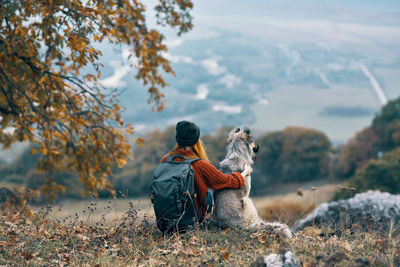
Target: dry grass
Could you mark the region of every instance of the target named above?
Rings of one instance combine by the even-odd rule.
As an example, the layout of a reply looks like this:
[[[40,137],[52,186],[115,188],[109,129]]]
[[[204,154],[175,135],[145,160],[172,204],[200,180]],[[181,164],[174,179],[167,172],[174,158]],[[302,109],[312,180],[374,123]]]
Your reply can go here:
[[[285,223],[290,226],[294,226],[295,222],[304,217],[309,213],[315,208],[314,204],[304,205],[300,203],[296,202],[276,202],[266,206],[263,210],[259,213],[262,218],[268,221],[277,221]]]
[[[262,218],[268,221],[278,221],[286,223],[290,226],[294,225],[296,221],[304,217],[313,210],[316,206],[331,199],[337,190],[337,185],[328,184],[319,187],[315,187],[305,190],[300,189],[295,192],[284,195],[280,195],[264,197],[258,197],[254,198],[254,203]]]
[[[63,265],[76,266],[200,266],[250,266],[259,256],[292,250],[303,266],[400,266],[400,233],[395,231],[377,234],[373,232],[363,233],[353,233],[348,230],[334,232],[327,228],[311,227],[297,233],[294,238],[288,239],[262,231],[256,233],[243,230],[228,229],[224,230],[205,227],[190,231],[184,234],[175,234],[164,237],[154,226],[148,212],[150,203],[142,200],[131,201],[124,199],[107,201],[70,202],[60,206],[46,207],[32,211],[27,209],[17,210],[5,208],[1,209],[0,218],[0,265],[25,266]],[[287,197],[285,213],[281,213],[281,218],[285,217],[289,223],[295,220],[289,216],[300,216],[305,204],[300,201],[296,205],[289,201],[293,196]],[[308,192],[304,192],[303,196],[309,200]],[[277,208],[276,203],[269,206]]]

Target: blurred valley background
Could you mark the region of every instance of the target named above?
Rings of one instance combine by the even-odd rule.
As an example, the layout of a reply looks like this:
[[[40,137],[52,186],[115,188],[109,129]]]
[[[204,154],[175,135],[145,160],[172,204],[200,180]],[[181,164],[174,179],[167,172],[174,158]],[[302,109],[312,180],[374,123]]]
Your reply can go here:
[[[399,97],[400,69],[400,3],[395,1],[341,1],[252,1],[196,1],[193,13],[195,28],[181,39],[167,35],[169,51],[166,55],[173,64],[177,76],[169,79],[170,87],[163,91],[167,97],[167,107],[162,113],[151,113],[146,103],[147,93],[134,80],[134,70],[128,70],[127,53],[123,48],[119,56],[109,48],[104,48],[105,71],[103,81],[106,86],[126,88],[120,100],[126,109],[126,119],[140,130],[145,130],[172,125],[183,118],[197,122],[204,133],[212,133],[222,126],[231,125],[248,125],[260,132],[281,129],[289,125],[299,125],[318,129],[326,133],[333,142],[342,142],[369,124],[374,115],[388,99]]]
[[[259,0],[203,0],[194,2],[194,29],[180,39],[172,32],[165,33],[169,51],[164,56],[171,61],[176,75],[167,79],[170,85],[163,91],[167,100],[165,110],[153,113],[147,103],[148,93],[135,78],[135,61],[128,58],[129,53],[126,47],[114,48],[110,45],[102,45],[104,70],[101,77],[104,87],[120,89],[120,104],[125,108],[124,119],[136,127],[136,137],[144,137],[144,145],[134,147],[134,160],[123,169],[115,170],[115,176],[111,178],[117,191],[127,192],[130,197],[147,195],[152,172],[164,154],[174,146],[175,123],[184,119],[193,121],[199,125],[211,159],[216,166],[225,154],[225,137],[233,126],[249,125],[262,149],[255,165],[252,195],[262,195],[288,191],[307,186],[344,181],[360,191],[373,188],[399,193],[400,189],[390,185],[400,184],[399,158],[400,130],[400,2],[396,0],[375,1],[339,0],[335,1],[319,0],[290,1],[286,0],[263,1]],[[49,174],[68,189],[64,197],[81,198],[81,187],[79,179],[74,173],[39,173],[35,170],[36,158],[30,155],[26,143],[1,152],[0,181],[5,184],[23,185],[29,188],[39,188]],[[150,14],[153,2],[149,1],[148,7]]]

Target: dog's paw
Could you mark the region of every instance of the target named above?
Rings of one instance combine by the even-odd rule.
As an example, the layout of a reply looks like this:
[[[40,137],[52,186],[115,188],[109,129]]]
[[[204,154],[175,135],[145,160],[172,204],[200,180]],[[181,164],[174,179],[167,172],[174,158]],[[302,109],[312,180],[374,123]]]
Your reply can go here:
[[[244,168],[244,169],[241,174],[243,178],[244,177],[245,177],[251,174],[252,170],[253,170],[251,166],[247,164],[246,164]]]

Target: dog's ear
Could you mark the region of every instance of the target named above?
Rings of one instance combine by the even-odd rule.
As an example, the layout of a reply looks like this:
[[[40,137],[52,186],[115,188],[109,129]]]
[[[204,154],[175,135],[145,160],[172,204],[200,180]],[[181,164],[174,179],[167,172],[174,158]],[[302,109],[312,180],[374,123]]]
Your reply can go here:
[[[236,128],[235,132],[237,133],[240,132],[240,128]]]

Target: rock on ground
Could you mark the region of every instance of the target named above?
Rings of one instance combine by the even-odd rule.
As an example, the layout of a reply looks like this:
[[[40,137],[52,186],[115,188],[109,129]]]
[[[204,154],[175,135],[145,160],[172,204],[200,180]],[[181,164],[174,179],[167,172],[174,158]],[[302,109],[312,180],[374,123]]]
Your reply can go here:
[[[300,265],[292,251],[288,251],[283,254],[276,254],[272,253],[268,255],[264,258],[264,263],[266,267],[296,267],[300,266]]]
[[[345,228],[356,229],[366,231],[375,230],[373,231],[388,230],[391,224],[394,228],[399,227],[400,217],[400,195],[395,195],[378,191],[371,191],[371,190],[364,193],[360,193],[349,199],[324,203],[319,206],[305,218],[299,221],[295,224],[294,229],[296,231],[300,230],[308,226],[314,225],[319,226],[327,226],[333,229],[347,229]]]

